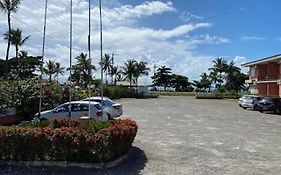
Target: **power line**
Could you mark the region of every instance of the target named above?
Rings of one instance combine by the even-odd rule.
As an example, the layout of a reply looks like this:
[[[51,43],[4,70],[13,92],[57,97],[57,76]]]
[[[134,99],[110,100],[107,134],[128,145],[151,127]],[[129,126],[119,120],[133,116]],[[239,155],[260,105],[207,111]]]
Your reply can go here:
[[[42,34],[44,33],[40,30],[34,27],[29,24],[18,18],[13,15],[11,15],[14,19],[26,25],[27,26],[31,29],[32,29],[37,32],[41,34]],[[45,35],[52,39],[56,41],[62,45],[67,46],[65,43],[63,43],[59,40],[55,38],[49,34],[47,34]]]
[[[41,8],[45,7],[42,5],[41,7],[41,5],[36,2],[38,1],[30,0],[33,4],[36,4],[34,5],[40,8]]]

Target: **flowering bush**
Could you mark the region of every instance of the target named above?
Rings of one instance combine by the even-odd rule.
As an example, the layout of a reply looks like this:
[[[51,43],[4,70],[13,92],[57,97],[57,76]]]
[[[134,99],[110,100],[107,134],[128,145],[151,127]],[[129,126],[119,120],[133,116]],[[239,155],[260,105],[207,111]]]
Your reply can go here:
[[[108,126],[97,131],[90,129],[83,129],[76,126],[68,127],[71,125],[66,125],[61,123],[55,127],[50,126],[44,127],[26,127],[20,126],[4,127],[0,127],[0,160],[21,160],[25,161],[42,160],[67,161],[90,162],[106,162],[114,159],[126,153],[132,145],[138,129],[136,122],[129,119],[124,120],[119,120],[109,121]]]

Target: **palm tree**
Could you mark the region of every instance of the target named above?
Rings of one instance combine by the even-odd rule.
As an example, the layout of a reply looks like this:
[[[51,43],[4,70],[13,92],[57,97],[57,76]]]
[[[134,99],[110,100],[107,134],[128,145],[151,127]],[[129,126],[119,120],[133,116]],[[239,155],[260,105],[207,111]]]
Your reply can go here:
[[[114,84],[115,86],[118,78],[118,77],[122,76],[122,70],[120,70],[118,66],[111,66],[111,68],[109,69],[111,69],[110,73],[113,78],[114,76]],[[120,77],[119,79],[121,79]]]
[[[203,73],[200,75],[200,79],[199,81],[195,80],[194,81],[193,85],[198,89],[196,90],[202,91],[202,90],[206,92],[206,91],[208,88],[210,92],[210,89],[212,81],[211,81],[209,76],[205,73]]]
[[[211,83],[212,83],[209,77],[206,73],[202,73],[200,76],[201,80],[200,80],[202,87],[204,90],[205,92],[208,88],[210,90]]]
[[[64,73],[64,69],[66,68],[62,67],[61,66],[59,62],[56,62],[55,65],[55,76],[57,79],[57,83],[58,81],[59,74],[63,75]]]
[[[238,92],[244,84],[245,80],[243,73],[241,73],[241,69],[239,67],[235,66],[235,62],[231,61],[226,67],[226,71],[225,69],[226,75],[225,77],[226,81],[226,85],[225,85],[227,89],[231,91],[231,90],[234,91]]]
[[[132,86],[132,81],[134,81],[134,76],[136,69],[136,61],[134,60],[128,60],[122,68],[123,70],[124,80],[128,80],[130,84],[130,89]]]
[[[109,54],[105,54],[102,58],[101,62],[100,63],[101,67],[103,71],[104,73],[105,71],[105,80],[106,84],[108,84],[107,77],[107,76],[110,71],[112,59]]]
[[[147,62],[139,61],[141,62],[136,62],[135,65],[136,70],[133,76],[134,76],[135,82],[136,80],[136,84],[138,87],[138,80],[141,75],[148,75],[150,70],[151,69],[145,66],[147,66]]]
[[[77,64],[72,67],[72,68],[74,71],[75,72],[71,75],[71,79],[75,79],[76,83],[77,82],[85,88],[87,87],[92,79],[92,71],[96,69],[94,65],[92,65],[91,60],[92,59],[87,58],[87,54],[81,53],[75,59],[77,60]]]
[[[218,79],[216,80],[219,84],[219,86],[220,88],[223,82],[223,80],[222,73],[225,72],[227,65],[226,61],[222,58],[218,58],[212,62],[214,63],[213,67],[209,68],[209,71],[213,72],[213,74],[212,72],[213,76],[218,76]]]
[[[22,29],[21,31],[18,27],[16,30],[12,29],[9,33],[9,31],[5,34],[3,35],[5,36],[4,39],[6,40],[10,40],[11,44],[15,46],[16,50],[16,58],[18,58],[19,50],[20,47],[28,40],[30,36],[29,36],[22,38]]]
[[[43,72],[47,75],[49,76],[49,80],[50,82],[52,81],[52,77],[55,73],[56,75],[56,65],[55,61],[52,61],[50,60],[45,62],[46,66],[43,68]]]
[[[8,20],[8,33],[11,34],[12,27],[11,26],[11,14],[16,12],[21,1],[19,0],[0,0],[0,10],[7,14]],[[6,62],[9,58],[9,53],[11,41],[9,34],[8,36],[8,42],[6,56]]]
[[[166,87],[170,84],[172,77],[171,68],[169,68],[165,66],[160,66],[162,67],[158,68],[154,76],[152,77],[154,85],[158,86],[156,85],[164,86],[164,91],[166,91]]]

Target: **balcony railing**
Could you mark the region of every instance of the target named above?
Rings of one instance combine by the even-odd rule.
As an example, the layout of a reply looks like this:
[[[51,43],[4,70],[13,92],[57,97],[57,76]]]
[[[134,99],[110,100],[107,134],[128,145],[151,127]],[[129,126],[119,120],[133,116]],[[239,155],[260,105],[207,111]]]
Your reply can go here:
[[[272,75],[268,75],[258,76],[258,81],[276,81],[280,79],[280,75],[279,74],[276,74]]]

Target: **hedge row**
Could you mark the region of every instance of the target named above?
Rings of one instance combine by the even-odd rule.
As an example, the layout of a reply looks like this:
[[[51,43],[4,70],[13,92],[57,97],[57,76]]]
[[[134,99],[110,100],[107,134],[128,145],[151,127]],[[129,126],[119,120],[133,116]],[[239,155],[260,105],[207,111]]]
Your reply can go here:
[[[138,127],[136,123],[129,119],[124,120],[118,120],[110,121],[109,127],[100,130],[84,129],[77,127],[67,127],[63,126],[55,128],[51,126],[43,127],[22,127],[18,126],[8,127],[0,127],[0,160],[32,161],[36,160],[43,161],[66,161],[89,162],[94,162],[98,163],[103,162],[107,162],[116,158],[128,152],[129,148],[131,147],[137,132]]]

